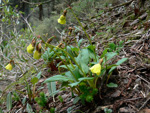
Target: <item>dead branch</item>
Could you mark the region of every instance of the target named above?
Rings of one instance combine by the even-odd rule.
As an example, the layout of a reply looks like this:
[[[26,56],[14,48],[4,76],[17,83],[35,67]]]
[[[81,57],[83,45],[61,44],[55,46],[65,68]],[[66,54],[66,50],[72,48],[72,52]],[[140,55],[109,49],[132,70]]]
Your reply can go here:
[[[49,1],[35,3],[26,1],[27,0],[23,0],[22,2],[27,3],[31,5],[36,5],[45,4],[51,2],[53,0],[47,0]]]
[[[127,6],[131,4],[134,0],[130,0],[130,1],[117,5],[108,9],[104,9],[104,12],[107,12],[111,11],[116,8],[123,6]],[[91,19],[95,18],[102,15],[103,13],[102,14],[95,16],[91,17]],[[98,10],[99,10],[99,9],[98,8]]]
[[[144,14],[139,17],[139,18],[135,20],[131,23],[130,22],[130,26],[132,26],[136,24],[141,20],[142,20],[147,17],[147,13],[144,13]]]
[[[130,0],[130,1],[117,5],[108,9],[108,11],[110,11],[114,9],[119,7],[126,6],[130,5],[134,0]]]

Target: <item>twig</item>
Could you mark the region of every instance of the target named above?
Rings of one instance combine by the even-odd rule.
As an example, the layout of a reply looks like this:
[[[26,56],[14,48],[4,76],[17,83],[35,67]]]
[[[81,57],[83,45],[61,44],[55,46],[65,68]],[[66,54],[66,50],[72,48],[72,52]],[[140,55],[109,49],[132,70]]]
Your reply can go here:
[[[141,20],[142,20],[147,17],[147,13],[144,13],[144,14],[139,17],[139,18],[135,20],[131,23],[130,22],[130,26],[132,26],[136,24]]]
[[[150,85],[150,82],[149,82],[140,76],[139,75],[135,75],[138,77]]]
[[[141,51],[134,48],[131,48],[132,51],[134,51],[140,55],[146,57],[150,59],[150,56],[149,55],[142,52]]]
[[[150,96],[139,109],[139,111],[145,106],[150,99]]]

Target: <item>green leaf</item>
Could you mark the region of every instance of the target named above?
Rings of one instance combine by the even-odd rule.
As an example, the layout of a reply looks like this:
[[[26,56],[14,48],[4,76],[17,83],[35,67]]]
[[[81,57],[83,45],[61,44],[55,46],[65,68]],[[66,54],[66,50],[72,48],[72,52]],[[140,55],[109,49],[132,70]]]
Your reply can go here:
[[[76,81],[76,77],[75,79],[74,77],[70,71],[66,72],[65,71],[65,75],[68,79],[69,77],[71,81]],[[74,71],[73,72],[75,75]]]
[[[36,75],[38,76],[36,76],[39,80],[41,77],[42,72],[41,71]]]
[[[73,52],[77,52],[78,53],[79,52],[79,48],[73,47],[75,48],[71,48],[71,49]]]
[[[116,63],[117,66],[112,67],[109,71],[108,73],[110,74],[116,67],[125,62],[128,58],[123,58]]]
[[[78,79],[79,81],[88,80],[93,80],[95,78],[93,77],[83,77]]]
[[[77,63],[81,66],[82,70],[87,74],[89,70],[88,65],[90,57],[89,56],[89,52],[88,51],[90,50],[86,49],[82,49],[80,52],[80,53],[76,59]]]
[[[118,47],[123,47],[123,45],[124,41],[120,41]]]
[[[125,62],[128,58],[123,58],[117,62],[116,65],[119,65]]]
[[[78,96],[74,98],[73,103],[74,104],[76,104],[78,101],[79,103],[80,97],[79,98]]]
[[[96,60],[96,62],[98,58],[99,60],[99,56],[97,55],[96,54],[96,59],[95,59],[95,55],[96,53],[89,49],[88,48],[89,57],[92,59]]]
[[[10,91],[7,96],[7,100],[6,107],[7,105],[7,110],[10,111],[12,107],[12,96]]]
[[[22,57],[23,61],[28,62],[28,59],[25,59],[25,58],[22,54],[21,59]]]
[[[50,58],[53,58],[54,56],[54,51],[53,51],[49,48],[48,47],[47,52],[46,50],[42,56],[42,57],[46,62],[48,60],[49,62]]]
[[[77,86],[81,81],[88,80],[93,80],[95,78],[93,77],[83,77],[78,79],[79,81],[80,82],[76,82],[69,84],[71,87]]]
[[[119,66],[116,64],[111,64],[113,65],[109,65],[108,64],[107,69],[113,68],[111,67]]]
[[[83,39],[84,38],[80,39],[78,43],[78,46],[79,48],[81,44],[83,40]]]
[[[30,104],[28,102],[26,108],[28,113],[34,113],[32,108]]]
[[[4,113],[1,107],[0,109],[0,113]]]
[[[48,84],[47,82],[48,91],[50,95],[51,97],[51,95],[54,96],[56,94],[53,92],[56,92],[56,82],[49,82]]]
[[[106,113],[112,113],[112,110],[107,108],[105,108],[104,111]]]
[[[68,69],[66,66],[67,65],[60,65],[59,67],[61,68]]]
[[[82,77],[82,76],[79,71],[79,68],[77,66],[73,71],[73,72],[77,79]],[[75,78],[74,79],[75,81]]]
[[[114,52],[109,52],[106,54],[107,60],[106,58],[107,61],[111,59],[118,54]]]
[[[67,113],[72,113],[73,112],[75,107],[77,106],[74,105],[72,106],[67,108]]]
[[[87,48],[87,49],[93,51],[91,52],[95,52],[95,46],[93,45],[89,45]]]
[[[28,83],[26,83],[27,91],[29,99],[30,101],[32,97],[32,92],[31,87]]]
[[[75,57],[74,52],[72,51],[70,46],[67,46],[66,48],[68,53],[73,57]]]
[[[87,74],[89,72],[89,68],[88,65],[82,62],[81,63],[81,67],[85,74]]]
[[[81,63],[83,63],[88,64],[89,60],[89,56],[88,49],[82,49],[80,55],[81,53],[81,58],[80,56],[81,60],[80,59]]]
[[[67,84],[72,87],[76,86],[81,82],[73,82],[75,83]]]
[[[34,86],[38,81],[39,79],[37,77],[33,77],[32,79],[31,77],[31,82]]]
[[[107,54],[107,50],[109,49],[105,49],[102,54],[101,57],[102,58]]]
[[[110,43],[109,46],[110,49],[114,51],[116,50],[116,45],[114,43]]]
[[[22,101],[22,104],[25,105],[26,104],[26,100],[27,100],[25,96]]]
[[[110,82],[112,83],[107,84],[107,87],[113,88],[118,87],[118,85],[114,83]]]
[[[68,68],[72,70],[75,68],[70,64],[68,65],[67,66],[70,67]],[[66,67],[66,65],[62,65],[59,66],[60,68],[69,69]],[[74,66],[75,66],[75,65],[74,64]]]
[[[54,76],[53,76],[45,80],[44,83],[52,82],[57,81],[66,81],[73,80],[71,79],[68,77],[67,77],[60,75],[56,75]]]

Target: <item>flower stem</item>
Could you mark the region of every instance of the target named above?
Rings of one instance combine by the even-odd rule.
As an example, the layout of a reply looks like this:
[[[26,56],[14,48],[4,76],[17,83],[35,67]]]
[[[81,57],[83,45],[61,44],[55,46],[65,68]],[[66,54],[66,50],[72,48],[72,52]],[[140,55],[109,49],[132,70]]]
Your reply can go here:
[[[74,12],[73,9],[71,9],[72,13],[78,22],[80,26],[81,26],[83,30],[86,35],[86,36],[88,39],[90,43],[91,46],[92,44],[92,48],[95,56],[95,61],[96,59],[96,55],[95,50],[93,46],[92,42],[89,36],[84,28],[82,24]]]

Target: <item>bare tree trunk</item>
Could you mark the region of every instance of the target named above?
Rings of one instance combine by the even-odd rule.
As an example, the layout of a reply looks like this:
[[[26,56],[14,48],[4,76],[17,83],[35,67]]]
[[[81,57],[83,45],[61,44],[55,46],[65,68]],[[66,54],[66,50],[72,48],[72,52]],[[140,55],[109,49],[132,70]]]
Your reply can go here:
[[[52,3],[52,11],[55,11],[55,0],[53,0]]]
[[[44,15],[43,14],[43,5],[41,4],[37,7],[39,7],[39,20],[43,21],[42,20]]]
[[[50,8],[50,3],[47,4],[48,8],[47,6],[47,12],[49,18],[51,14],[50,11],[51,11]]]

